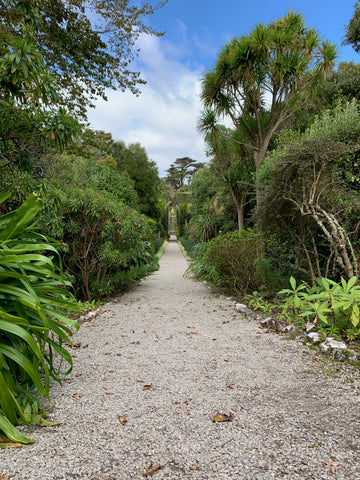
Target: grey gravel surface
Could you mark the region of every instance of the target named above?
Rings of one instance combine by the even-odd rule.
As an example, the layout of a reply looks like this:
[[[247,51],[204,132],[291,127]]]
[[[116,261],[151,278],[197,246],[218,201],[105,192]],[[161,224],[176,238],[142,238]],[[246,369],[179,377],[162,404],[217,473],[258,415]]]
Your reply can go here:
[[[219,480],[312,479],[360,480],[359,372],[355,368],[330,361],[301,345],[260,329],[257,322],[249,321],[236,312],[231,300],[215,295],[204,285],[182,277],[187,265],[176,242],[172,241],[161,261],[160,270],[143,281],[133,291],[105,305],[100,315],[83,324],[74,338],[74,371],[60,389],[56,384],[52,388],[53,409],[50,418],[61,424],[57,427],[33,429],[31,436],[37,443],[20,449],[0,450],[0,478],[22,480],[60,480],[83,479],[95,480],[168,479]],[[211,420],[218,413],[233,416],[232,421],[216,423]],[[151,466],[160,468],[151,475],[144,476]]]

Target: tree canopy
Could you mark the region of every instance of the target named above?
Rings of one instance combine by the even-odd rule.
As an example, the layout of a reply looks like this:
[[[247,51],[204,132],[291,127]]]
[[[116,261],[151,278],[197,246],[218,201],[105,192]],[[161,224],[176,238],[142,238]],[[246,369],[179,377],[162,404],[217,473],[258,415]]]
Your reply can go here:
[[[196,171],[204,166],[204,163],[194,160],[188,157],[183,157],[181,158],[177,158],[170,166],[168,170],[166,170],[168,174],[166,178],[169,183],[174,187],[172,188],[178,189],[185,185],[192,177]]]
[[[354,6],[354,11],[353,15],[350,20],[349,23],[346,27],[346,33],[345,38],[343,43],[345,44],[352,45],[355,51],[359,53],[360,51],[360,3],[358,0]]]
[[[159,1],[156,6],[146,2],[139,6],[137,1],[127,0],[10,0],[10,2],[0,1],[0,13],[3,41],[5,36],[10,35],[21,39],[24,24],[30,26],[37,43],[38,50],[43,59],[48,70],[53,73],[59,88],[60,103],[81,116],[86,116],[86,108],[99,96],[106,99],[105,88],[129,89],[135,94],[139,93],[139,84],[144,83],[139,74],[131,69],[131,63],[137,55],[136,41],[141,34],[162,35],[146,25],[145,18],[164,5],[168,0]]]

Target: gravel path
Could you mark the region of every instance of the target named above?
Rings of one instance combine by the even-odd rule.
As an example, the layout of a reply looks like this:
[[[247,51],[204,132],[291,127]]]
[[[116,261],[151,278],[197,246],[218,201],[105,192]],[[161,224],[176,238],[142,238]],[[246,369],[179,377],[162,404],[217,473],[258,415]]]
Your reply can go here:
[[[244,319],[236,312],[230,300],[212,294],[206,286],[183,277],[187,264],[176,242],[170,242],[159,269],[131,292],[105,305],[100,315],[82,325],[74,340],[78,348],[74,350],[74,371],[61,388],[55,385],[52,389],[53,410],[50,418],[61,423],[58,427],[33,429],[31,436],[37,443],[18,449],[0,450],[0,478],[22,480],[65,480],[80,479],[97,480],[166,479],[219,480],[312,479],[360,480],[359,372],[351,367],[331,362],[293,341],[285,341],[278,335],[265,333],[256,322]],[[218,413],[233,416],[232,421],[216,423],[211,420]]]

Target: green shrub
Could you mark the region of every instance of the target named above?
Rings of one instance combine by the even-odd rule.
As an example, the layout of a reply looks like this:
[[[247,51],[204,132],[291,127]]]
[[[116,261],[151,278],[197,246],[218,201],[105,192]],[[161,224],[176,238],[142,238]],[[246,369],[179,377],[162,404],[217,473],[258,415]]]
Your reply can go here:
[[[54,243],[44,236],[36,232],[32,226],[28,226],[42,207],[42,202],[37,196],[31,195],[21,207],[0,217],[0,430],[12,441],[27,443],[32,442],[14,427],[19,424],[46,424],[45,419],[39,408],[38,395],[48,396],[50,377],[60,382],[60,374],[71,372],[72,364],[71,354],[63,347],[64,343],[71,344],[72,328],[78,328],[78,324],[61,313],[77,309],[75,300],[68,291],[60,270],[55,265],[49,256],[45,256],[42,252],[58,257]],[[63,361],[68,362],[67,372],[60,372]],[[8,197],[4,196],[0,200],[0,204]],[[54,355],[58,357],[55,362]]]
[[[194,248],[198,243],[195,239],[193,239],[186,237],[182,237],[180,240],[180,242],[184,249],[186,253],[190,258],[194,258],[195,257]]]
[[[52,201],[44,207],[42,220],[53,216],[52,234],[67,244],[69,250],[63,253],[64,264],[67,271],[73,275],[75,292],[78,298],[89,301],[113,294],[119,291],[123,288],[127,278],[132,278],[136,268],[153,264],[155,251],[154,245],[157,227],[156,222],[118,200],[113,194],[89,189],[69,188],[65,191],[53,190]],[[126,273],[131,267],[132,273]]]
[[[278,276],[273,270],[272,263],[265,255],[266,247],[266,242],[262,234],[249,230],[243,230],[220,235],[208,242],[199,244],[193,247],[194,260],[190,267],[190,271],[197,279],[206,281],[210,284],[229,293],[242,296],[255,290],[274,290]]]
[[[158,252],[163,245],[164,243],[164,238],[156,238],[154,241],[154,252],[157,253],[158,253]]]
[[[204,280],[211,283],[215,272],[213,266],[209,262],[207,258],[207,251],[209,246],[209,242],[204,242],[196,245],[193,249],[193,261],[187,270],[186,275],[188,276],[192,275],[196,279],[201,281]]]
[[[213,283],[228,292],[236,294],[245,294],[250,291],[258,290],[261,284],[261,280],[257,274],[257,259],[264,257],[265,250],[264,241],[262,235],[250,230],[238,232],[232,232],[221,235],[210,241],[206,254],[206,259],[209,264],[213,266]]]
[[[357,278],[353,277],[347,282],[342,277],[339,283],[329,279],[323,278],[317,279],[317,285],[310,288],[303,284],[297,284],[295,279],[291,276],[290,283],[291,288],[281,290],[278,295],[283,298],[282,311],[283,315],[290,321],[301,319],[305,322],[313,322],[317,325],[319,329],[330,335],[341,336],[349,340],[353,340],[360,337],[360,286],[356,284]]]

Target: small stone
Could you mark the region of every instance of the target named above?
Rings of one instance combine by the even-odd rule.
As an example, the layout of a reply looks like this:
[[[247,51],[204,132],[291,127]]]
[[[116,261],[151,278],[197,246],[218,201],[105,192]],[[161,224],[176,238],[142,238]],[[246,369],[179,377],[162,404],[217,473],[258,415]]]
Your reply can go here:
[[[276,329],[276,321],[273,317],[269,317],[267,318],[262,320],[260,323],[262,327],[270,329]]]
[[[324,342],[319,345],[320,351],[327,354],[331,354],[333,358],[341,361],[345,360],[346,356],[347,348],[346,344],[344,342],[335,340],[333,337],[328,337]]]
[[[312,332],[315,327],[315,324],[313,323],[308,322],[306,325],[306,333],[308,333]]]
[[[325,341],[326,344],[329,345],[330,349],[346,349],[347,347],[345,343],[344,342],[335,340],[333,337],[328,337]]]
[[[288,324],[283,328],[282,332],[285,333],[289,332],[295,329],[296,328],[295,326],[291,324]]]
[[[296,327],[289,331],[286,335],[286,339],[292,340],[296,340],[300,341],[304,339],[304,331],[300,328]]]
[[[346,358],[344,351],[340,349],[334,349],[332,354],[333,358],[339,361],[344,361]]]
[[[284,330],[288,327],[288,323],[284,320],[276,319],[275,322],[275,330],[278,332],[284,332],[287,330]]]
[[[318,344],[323,341],[324,341],[324,336],[322,335],[318,332],[311,332],[306,335],[306,341],[312,344]]]
[[[243,304],[237,303],[236,303],[235,307],[236,311],[241,313],[245,314],[247,310],[247,306]]]

